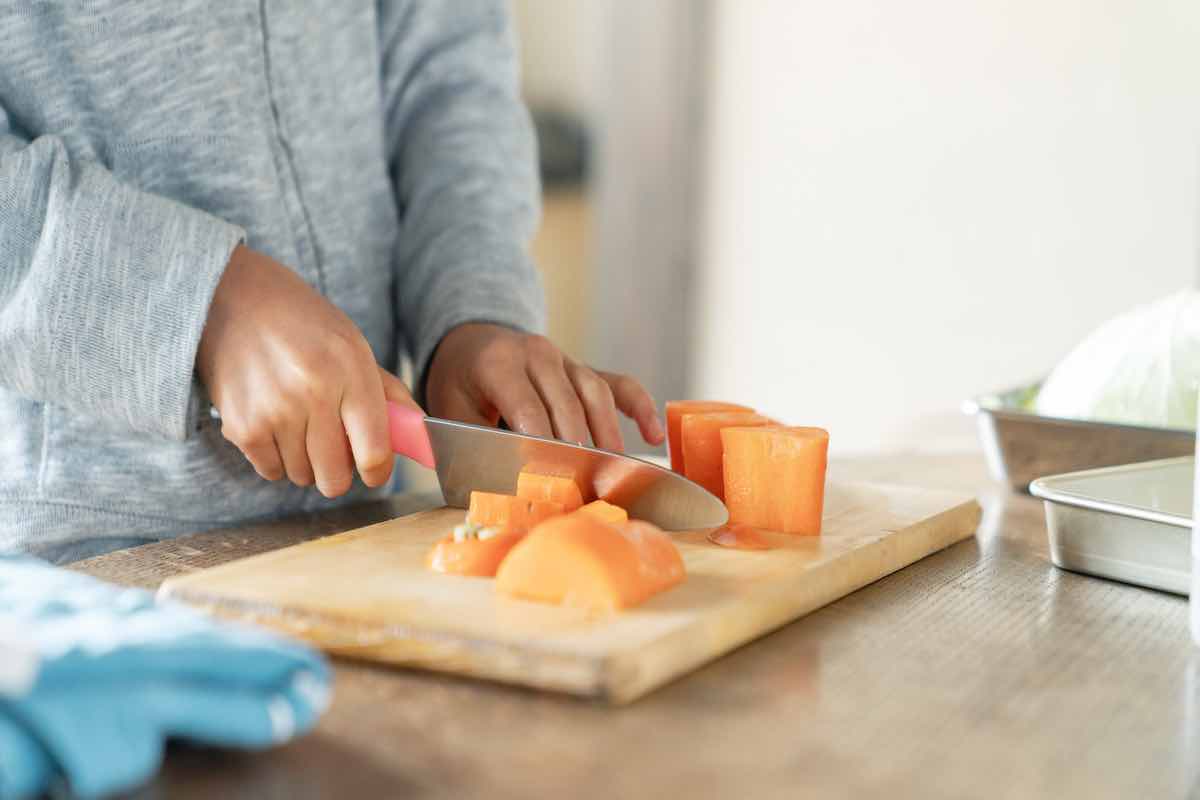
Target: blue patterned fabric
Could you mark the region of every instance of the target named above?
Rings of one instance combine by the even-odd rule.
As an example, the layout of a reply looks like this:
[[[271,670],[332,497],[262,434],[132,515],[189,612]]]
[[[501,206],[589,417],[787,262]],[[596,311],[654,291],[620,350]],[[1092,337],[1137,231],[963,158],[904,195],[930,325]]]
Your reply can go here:
[[[157,603],[147,591],[118,587],[29,558],[0,558],[0,798],[27,798],[62,782],[76,797],[97,797],[133,788],[156,773],[167,738],[241,748],[265,748],[310,730],[328,703],[332,674],[323,657],[306,647],[251,628],[218,623],[184,606]]]

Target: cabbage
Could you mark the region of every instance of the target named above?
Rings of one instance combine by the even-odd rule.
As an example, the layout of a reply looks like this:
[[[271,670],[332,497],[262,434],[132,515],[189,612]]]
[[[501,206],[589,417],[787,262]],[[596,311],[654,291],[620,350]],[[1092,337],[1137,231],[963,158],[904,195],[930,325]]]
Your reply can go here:
[[[1037,413],[1042,415],[1158,427],[1196,429],[1197,393],[1200,388],[1200,292],[1188,290],[1136,308],[1106,322],[1073,349],[1044,382],[1034,404]]]

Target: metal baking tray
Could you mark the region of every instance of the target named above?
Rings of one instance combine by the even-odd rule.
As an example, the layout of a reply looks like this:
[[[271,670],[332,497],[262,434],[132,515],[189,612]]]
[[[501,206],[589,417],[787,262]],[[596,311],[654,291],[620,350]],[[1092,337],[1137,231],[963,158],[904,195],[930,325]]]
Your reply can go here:
[[[1030,484],[1031,494],[1044,500],[1051,559],[1060,568],[1185,595],[1189,594],[1193,495],[1194,457],[1185,457],[1090,470],[1041,478]]]
[[[985,395],[964,403],[964,411],[976,417],[980,437],[990,471],[997,480],[1008,482],[1016,491],[1027,491],[1030,482],[1041,477],[1080,470],[1194,454],[1197,434],[1194,430],[1159,428],[1042,416],[1032,412],[1033,402],[1041,384],[1037,382],[997,394]]]

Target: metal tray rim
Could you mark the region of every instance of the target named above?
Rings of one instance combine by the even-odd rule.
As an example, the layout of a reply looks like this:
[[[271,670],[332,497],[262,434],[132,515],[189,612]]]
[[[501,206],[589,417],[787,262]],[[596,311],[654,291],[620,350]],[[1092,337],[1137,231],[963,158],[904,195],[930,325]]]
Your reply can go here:
[[[1108,428],[1142,432],[1151,432],[1195,436],[1197,432],[1189,428],[1172,428],[1076,418],[1040,415],[1021,408],[1005,404],[1001,398],[1006,395],[1024,392],[1039,386],[1043,382],[1039,380],[1000,392],[988,393],[963,401],[962,410],[966,415],[987,414],[999,417],[1044,421],[1083,427],[1099,426]]]
[[[1192,527],[1193,522],[1191,518],[1145,508],[1117,503],[1083,495],[1057,488],[1053,484],[1059,480],[1084,478],[1115,473],[1145,471],[1194,460],[1192,455],[1173,458],[1069,472],[1037,479],[1031,482],[1029,489],[1031,494],[1044,500],[1055,503],[1109,513],[1121,516],[1185,528]]]

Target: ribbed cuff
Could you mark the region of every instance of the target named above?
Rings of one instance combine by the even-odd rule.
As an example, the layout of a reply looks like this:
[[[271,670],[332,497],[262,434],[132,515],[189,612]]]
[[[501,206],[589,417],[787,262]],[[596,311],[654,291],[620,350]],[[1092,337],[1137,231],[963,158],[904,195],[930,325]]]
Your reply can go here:
[[[54,194],[62,205],[51,212],[61,228],[48,255],[57,268],[43,272],[49,284],[42,289],[52,303],[48,311],[58,330],[43,339],[50,343],[47,374],[54,379],[47,389],[53,401],[139,432],[181,440],[189,434],[197,412],[193,378],[196,352],[215,289],[234,249],[246,236],[242,229],[208,213],[123,184],[89,164],[80,169],[78,191],[61,188]]]
[[[161,354],[167,362],[164,374],[167,378],[163,406],[173,411],[166,420],[168,435],[176,439],[185,439],[199,427],[202,415],[209,413],[207,395],[196,378],[195,363],[200,340],[216,288],[235,248],[245,241],[245,231],[208,215],[193,221],[190,226],[196,261],[189,293],[190,302],[185,303],[177,323],[178,345]]]

